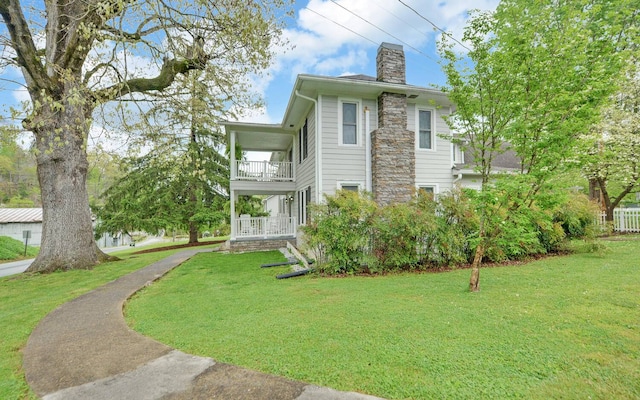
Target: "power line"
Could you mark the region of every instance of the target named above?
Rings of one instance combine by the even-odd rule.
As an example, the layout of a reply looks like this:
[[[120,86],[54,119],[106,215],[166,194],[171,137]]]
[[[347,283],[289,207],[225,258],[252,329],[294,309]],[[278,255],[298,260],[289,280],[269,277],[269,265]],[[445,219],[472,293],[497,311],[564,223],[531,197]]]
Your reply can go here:
[[[379,44],[374,41],[343,25],[319,13],[318,12],[307,7],[304,8],[327,20],[347,30],[376,45]]]
[[[422,31],[399,16],[381,5],[378,1],[374,1],[375,5],[384,11],[393,16],[398,20],[403,23],[410,27],[414,30],[421,35],[427,37],[428,39],[428,33],[426,32],[422,32]]]
[[[472,51],[460,41],[455,38],[449,33],[445,31],[439,27],[431,21],[422,15],[416,10],[412,7],[407,4],[402,0],[397,0],[403,5],[411,10],[421,18],[433,26],[434,28],[450,38],[464,48],[470,51]]]
[[[330,0],[335,4],[363,21],[379,30],[384,33],[403,43],[404,44],[427,58],[432,60],[432,61],[436,62],[438,61],[425,53],[399,38],[374,24],[341,5],[334,0]]]

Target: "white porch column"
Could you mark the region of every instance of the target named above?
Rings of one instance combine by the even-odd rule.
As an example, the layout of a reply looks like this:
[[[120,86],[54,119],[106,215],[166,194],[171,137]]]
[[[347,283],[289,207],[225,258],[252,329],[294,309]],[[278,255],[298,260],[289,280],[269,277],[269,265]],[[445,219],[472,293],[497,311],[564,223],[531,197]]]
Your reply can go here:
[[[236,228],[236,221],[235,204],[237,196],[236,195],[234,190],[230,190],[230,221],[231,227],[230,238],[231,240],[235,240],[237,235]],[[234,158],[233,156],[232,154],[232,158]],[[233,167],[232,170],[233,172]]]

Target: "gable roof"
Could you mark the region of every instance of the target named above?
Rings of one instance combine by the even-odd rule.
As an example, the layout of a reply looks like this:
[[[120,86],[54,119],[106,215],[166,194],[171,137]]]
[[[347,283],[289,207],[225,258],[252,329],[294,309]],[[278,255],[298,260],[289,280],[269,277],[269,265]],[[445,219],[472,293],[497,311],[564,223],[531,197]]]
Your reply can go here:
[[[372,77],[365,75],[357,75],[338,77],[332,77],[316,75],[300,74],[295,81],[281,125],[285,129],[294,129],[298,127],[303,115],[307,113],[312,106],[310,99],[318,99],[318,95],[342,96],[352,98],[376,98],[383,92],[403,94],[415,101],[435,101],[440,107],[455,107],[443,90],[401,83],[392,83],[379,81]]]
[[[42,222],[42,208],[0,208],[0,223],[35,223]]]

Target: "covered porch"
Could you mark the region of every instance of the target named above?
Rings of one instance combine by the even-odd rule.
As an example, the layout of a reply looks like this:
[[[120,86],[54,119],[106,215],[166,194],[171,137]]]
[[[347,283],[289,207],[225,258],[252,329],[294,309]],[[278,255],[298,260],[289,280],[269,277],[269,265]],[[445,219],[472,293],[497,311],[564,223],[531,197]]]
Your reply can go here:
[[[278,191],[267,189],[257,191],[255,190],[240,190],[242,189],[231,190],[231,240],[262,239],[295,238],[297,234],[297,219],[295,215],[294,198],[294,189],[285,188],[285,189]],[[275,199],[275,205],[265,210],[272,212],[270,216],[253,217],[248,214],[236,214],[236,204],[240,195],[266,195],[270,198]],[[293,184],[289,182],[287,186]]]
[[[231,198],[231,240],[290,239],[296,237],[297,222],[292,204],[296,187],[296,172],[293,160],[293,147],[295,132],[294,128],[286,129],[279,125],[226,122],[225,127],[229,147],[237,151],[230,151],[231,165],[230,194]],[[236,211],[238,198],[243,195],[250,196],[260,195],[269,198],[276,198],[283,203],[271,210],[270,216],[254,217],[248,214],[242,214]],[[243,158],[238,159],[241,153]]]

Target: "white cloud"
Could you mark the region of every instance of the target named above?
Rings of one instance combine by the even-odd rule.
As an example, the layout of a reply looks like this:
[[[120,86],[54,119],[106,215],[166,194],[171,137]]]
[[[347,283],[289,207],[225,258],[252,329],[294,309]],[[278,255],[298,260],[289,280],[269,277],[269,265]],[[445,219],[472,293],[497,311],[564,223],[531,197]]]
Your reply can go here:
[[[404,6],[400,1],[394,2],[379,0],[335,0],[310,0],[306,7],[301,9],[298,15],[297,26],[284,30],[284,35],[295,45],[294,49],[283,56],[284,64],[293,63],[296,67],[291,70],[296,74],[301,68],[308,73],[333,73],[337,76],[343,71],[362,66],[367,60],[360,57],[344,57],[345,49],[353,54],[360,54],[364,51],[375,49],[382,42],[390,42],[402,44],[406,51],[416,52],[415,48],[435,58],[433,45],[440,33],[426,18],[439,28],[452,33],[453,37],[460,40],[470,9],[495,9],[499,0],[481,0],[473,2],[466,0],[452,0],[439,2],[419,0],[403,0],[409,7]],[[419,15],[408,7],[413,8]]]
[[[445,1],[431,0],[402,0],[409,6],[417,11],[420,15],[398,1],[378,0],[336,0],[337,4],[329,0],[309,0],[304,8],[300,9],[296,16],[296,23],[289,26],[283,31],[283,35],[294,48],[288,50],[276,49],[278,55],[269,71],[264,76],[255,80],[254,88],[264,97],[272,84],[279,84],[278,91],[288,91],[299,73],[337,76],[360,73],[373,66],[375,58],[375,51],[381,42],[389,42],[403,45],[405,51],[417,54],[424,53],[432,61],[438,58],[434,47],[441,34],[427,19],[439,28],[451,33],[454,38],[461,40],[470,9],[494,10],[500,0],[449,0]],[[264,116],[268,121],[273,119]]]

